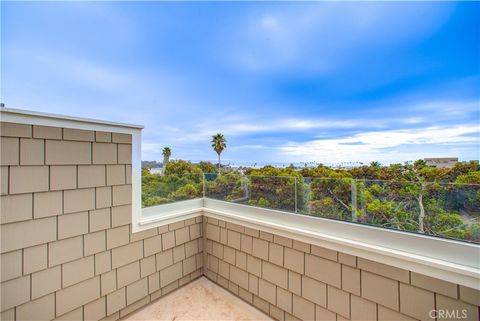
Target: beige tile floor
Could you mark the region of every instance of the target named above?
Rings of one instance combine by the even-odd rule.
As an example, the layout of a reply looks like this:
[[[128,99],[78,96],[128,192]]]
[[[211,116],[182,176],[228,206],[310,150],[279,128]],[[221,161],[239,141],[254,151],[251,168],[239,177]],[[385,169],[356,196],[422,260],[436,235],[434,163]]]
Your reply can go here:
[[[248,320],[255,321],[260,320],[264,321],[272,319],[255,308],[207,279],[203,277],[188,284],[160,299],[127,316],[123,320],[168,320],[172,321],[185,320]]]

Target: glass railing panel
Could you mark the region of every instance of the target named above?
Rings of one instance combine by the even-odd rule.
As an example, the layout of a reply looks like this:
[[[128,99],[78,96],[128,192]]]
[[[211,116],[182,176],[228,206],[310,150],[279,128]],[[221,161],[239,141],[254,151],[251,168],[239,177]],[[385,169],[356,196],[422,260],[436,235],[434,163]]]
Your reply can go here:
[[[224,174],[210,173],[205,174],[205,197],[220,200],[238,203],[247,204],[250,199],[250,185],[248,177],[242,175],[238,173],[233,172]]]
[[[351,218],[354,211],[354,204],[352,204],[352,191],[353,179],[349,178],[321,178],[323,177],[311,178],[308,177],[301,180],[301,184],[297,184],[298,188],[297,194],[301,196],[301,203],[299,201],[298,212],[304,214],[347,221],[354,221],[355,217]]]
[[[388,228],[410,231],[417,231],[418,227],[419,205],[415,198],[416,192],[420,190],[421,184],[413,182],[408,183],[396,181],[364,180],[357,180],[355,185],[356,187],[356,195],[357,205],[356,218],[357,222]]]
[[[297,189],[296,187],[297,179],[294,177],[268,176],[249,176],[250,186],[250,199],[248,203],[250,205],[291,212],[295,212],[297,203],[296,200],[296,193]]]
[[[425,213],[424,233],[426,234],[452,238],[480,243],[480,185],[454,184],[446,184],[430,183],[424,187],[423,197],[422,200],[424,205]]]
[[[245,176],[235,173],[229,173],[225,174],[205,174],[205,196],[209,198],[226,201],[274,209],[289,211],[295,211],[295,194],[296,190],[295,183],[295,178],[291,177],[263,176]]]
[[[203,197],[203,190],[204,186],[203,181],[203,174],[164,175],[156,174],[143,175],[142,182],[142,207],[147,207],[169,203]]]
[[[356,216],[358,222],[377,226],[435,236],[480,243],[480,185],[446,184],[430,182],[386,181],[364,180],[356,180],[356,195],[357,203]]]
[[[470,184],[446,184],[430,182],[367,180],[348,178],[339,178],[288,176],[248,176],[235,172],[227,173],[168,175],[147,174],[143,178],[142,205],[145,207],[204,197],[230,202],[279,210],[295,213],[369,225],[373,226],[465,241],[480,243],[480,185]]]

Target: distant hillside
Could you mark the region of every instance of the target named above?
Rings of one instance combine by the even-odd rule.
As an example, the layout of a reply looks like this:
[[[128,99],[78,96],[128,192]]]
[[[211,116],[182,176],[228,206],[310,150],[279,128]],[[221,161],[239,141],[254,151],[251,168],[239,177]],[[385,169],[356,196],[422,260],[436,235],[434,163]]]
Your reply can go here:
[[[152,161],[142,161],[142,167],[150,168],[161,167],[163,166],[162,162]]]

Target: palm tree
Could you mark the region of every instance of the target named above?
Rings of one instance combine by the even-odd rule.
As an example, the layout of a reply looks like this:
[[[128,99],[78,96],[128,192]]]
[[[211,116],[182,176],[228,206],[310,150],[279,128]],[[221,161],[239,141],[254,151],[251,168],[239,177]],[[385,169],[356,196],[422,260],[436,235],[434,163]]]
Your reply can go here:
[[[212,145],[211,145],[215,152],[217,153],[218,157],[218,169],[220,172],[220,156],[223,150],[227,147],[226,144],[226,140],[223,134],[218,133],[218,134],[212,136],[212,142],[211,140]]]
[[[171,149],[168,147],[164,147],[162,151],[162,154],[164,158],[163,161],[163,168],[162,172],[165,173],[166,167],[169,161],[169,159],[171,155]]]
[[[377,161],[372,161],[370,164],[371,167],[380,167],[380,163]]]

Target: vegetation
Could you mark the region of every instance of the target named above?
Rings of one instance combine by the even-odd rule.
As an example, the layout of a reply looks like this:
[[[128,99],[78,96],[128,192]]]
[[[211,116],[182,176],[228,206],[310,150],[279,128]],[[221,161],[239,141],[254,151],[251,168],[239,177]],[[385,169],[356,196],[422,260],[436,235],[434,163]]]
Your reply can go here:
[[[165,170],[164,175],[151,174],[146,167],[142,168],[142,203],[143,207],[147,207],[172,202],[190,199],[202,196],[203,186],[203,175],[200,169],[189,162],[181,160],[179,161],[173,161],[169,162]]]
[[[148,206],[203,196],[205,188],[205,197],[311,215],[355,222],[389,228],[477,242],[480,242],[480,168],[477,162],[457,163],[451,170],[428,166],[421,159],[413,164],[393,164],[389,166],[382,166],[375,162],[368,165],[347,169],[334,169],[321,165],[317,167],[297,169],[292,166],[281,168],[267,166],[259,169],[249,168],[236,171],[216,168],[212,163],[204,162],[197,164],[181,160],[167,162],[164,176],[150,174],[145,167],[143,171],[143,205]]]

